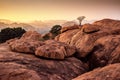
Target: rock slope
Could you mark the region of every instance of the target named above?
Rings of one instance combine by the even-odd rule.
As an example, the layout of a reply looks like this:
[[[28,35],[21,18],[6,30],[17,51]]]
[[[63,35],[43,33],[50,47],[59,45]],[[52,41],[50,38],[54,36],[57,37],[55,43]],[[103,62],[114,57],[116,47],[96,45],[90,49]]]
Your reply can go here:
[[[81,74],[86,72],[88,69],[88,68],[84,63],[77,59],[73,57],[68,58],[64,60],[51,60],[37,57],[31,54],[27,54],[16,52],[12,52],[9,48],[8,44],[1,44],[0,47],[0,80],[70,80],[76,77]]]
[[[89,72],[77,77],[78,78],[72,79],[75,80],[120,80],[120,63],[116,63],[118,64],[114,64],[106,66],[102,68],[99,68]]]

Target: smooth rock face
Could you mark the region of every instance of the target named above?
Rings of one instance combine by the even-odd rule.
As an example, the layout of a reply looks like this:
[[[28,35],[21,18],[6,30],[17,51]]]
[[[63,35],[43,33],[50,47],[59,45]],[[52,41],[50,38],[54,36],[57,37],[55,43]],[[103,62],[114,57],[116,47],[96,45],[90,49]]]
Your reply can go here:
[[[106,36],[99,39],[95,42],[95,45],[91,54],[91,56],[88,61],[89,61],[89,65],[91,69],[93,69],[100,66],[102,67],[108,64],[119,63],[120,63],[120,35],[109,35],[111,36]]]
[[[72,56],[75,52],[76,50],[74,46],[70,46],[64,43],[52,40],[48,40],[44,43],[46,44],[42,46],[40,46],[36,49],[35,54],[36,55],[47,58],[56,59],[64,59],[66,57]]]
[[[26,31],[28,32],[24,33],[22,37],[21,38],[21,39],[25,39],[36,40],[40,40],[41,38],[41,34],[37,33],[39,32],[33,31]]]
[[[64,42],[68,44],[70,44],[70,42],[73,36],[79,31],[81,30],[79,29],[75,29],[73,30],[69,30],[55,37],[55,40],[62,42]]]
[[[30,54],[26,54],[15,52],[11,52],[8,46],[8,44],[0,44],[0,80],[70,80],[87,71],[88,68],[79,60],[73,57],[68,58],[64,60],[58,61],[60,60],[55,61],[57,60],[52,60],[42,59]]]
[[[38,48],[40,46],[44,45],[44,43],[40,41],[29,40],[25,39],[26,40],[20,39],[15,41],[14,41],[9,44],[11,50],[13,51],[27,53],[35,53],[36,48]]]
[[[85,24],[83,28],[82,28],[84,33],[89,33],[87,34],[92,33],[99,31],[100,30],[100,26],[88,24]],[[97,26],[97,27],[96,28],[96,26]]]
[[[73,25],[75,26],[68,26],[62,27],[61,32],[61,33],[65,32],[69,30],[78,29],[82,27],[78,25]]]
[[[69,44],[72,45],[74,45],[77,49],[77,57],[81,58],[85,58],[86,56],[90,54],[93,49],[95,45],[96,40],[98,40],[100,38],[111,35],[119,35],[120,33],[120,21],[118,20],[105,19],[98,21],[92,24],[86,24],[82,26],[82,28],[71,37],[70,38],[71,39],[66,40],[63,39],[69,38],[68,36],[72,33],[69,34],[68,32],[65,32],[59,35],[56,40],[67,43],[68,45],[68,40],[69,40]],[[73,31],[72,29],[71,32]],[[62,40],[61,38],[62,36]]]
[[[120,80],[120,63],[116,63],[118,64],[114,64],[106,66],[102,68],[99,68],[92,71],[86,73],[77,77],[78,78],[72,79],[75,80]]]

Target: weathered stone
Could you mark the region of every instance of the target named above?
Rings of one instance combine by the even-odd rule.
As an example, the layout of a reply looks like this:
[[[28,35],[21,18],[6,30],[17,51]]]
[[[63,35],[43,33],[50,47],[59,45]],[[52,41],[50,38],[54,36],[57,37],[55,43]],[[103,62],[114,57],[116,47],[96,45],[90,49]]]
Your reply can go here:
[[[58,59],[64,59],[66,57],[72,56],[75,52],[76,50],[74,46],[70,46],[64,43],[52,40],[48,40],[44,43],[46,44],[37,48],[35,53],[37,56],[46,57],[44,58]]]
[[[79,31],[81,30],[79,29],[75,29],[73,30],[69,30],[64,33],[61,34],[55,37],[55,40],[62,42],[64,42],[68,44],[70,44],[70,42],[73,36]]]
[[[50,60],[39,58],[31,54],[23,54],[16,52],[12,52],[7,48],[9,48],[7,44],[0,44],[0,66],[1,64],[0,69],[0,79],[3,80],[70,80],[76,77],[81,74],[85,73],[88,69],[88,67],[83,63],[79,60],[73,57],[68,58],[64,60]],[[4,51],[3,49],[4,47]]]
[[[26,40],[20,39],[15,41],[14,41],[10,43],[9,44],[11,50],[14,51],[28,53],[35,53],[36,48],[37,48],[42,45],[44,45],[44,43],[40,41],[30,40],[24,39]]]
[[[82,28],[84,33],[89,33],[87,34],[92,33],[99,31],[100,30],[100,26],[88,24],[85,24],[83,28]]]
[[[119,35],[120,33],[120,21],[118,20],[104,19],[99,21],[98,21],[92,24],[86,24],[82,26],[81,30],[80,30],[77,32],[69,39],[69,36],[73,30],[69,30],[69,34],[68,32],[65,32],[59,35],[56,40],[61,41],[59,42],[64,42],[68,44],[73,45],[77,48],[77,57],[81,58],[85,58],[86,56],[90,54],[90,53],[93,49],[95,44],[95,41],[99,39],[100,38],[111,35]],[[62,36],[62,40],[61,38]],[[65,39],[67,40],[64,40]]]
[[[24,33],[22,37],[21,38],[21,39],[25,39],[36,40],[40,40],[41,38],[41,34],[37,33],[39,32],[33,31],[26,31],[28,32]]]
[[[82,27],[78,25],[74,25],[72,26],[68,26],[62,27],[61,32],[62,33],[68,31],[68,30],[79,29]]]
[[[91,51],[91,55],[89,59],[89,65],[91,69],[93,69],[97,67],[101,67],[100,66],[102,67],[108,64],[116,63],[120,63],[120,35],[109,35],[111,36],[106,36],[98,39],[95,43],[95,45],[92,52]]]
[[[120,80],[120,63],[118,63],[116,64],[108,65],[108,66],[101,68],[96,69],[92,71],[91,71],[79,76],[78,77],[73,79],[74,80]]]

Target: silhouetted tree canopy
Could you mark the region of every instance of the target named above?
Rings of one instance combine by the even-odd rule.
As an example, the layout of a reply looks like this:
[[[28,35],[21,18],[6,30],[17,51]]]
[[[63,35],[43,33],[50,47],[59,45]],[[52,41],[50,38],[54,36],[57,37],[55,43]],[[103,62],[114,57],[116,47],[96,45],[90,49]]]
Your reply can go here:
[[[62,27],[59,25],[55,25],[51,28],[50,32],[54,35],[56,36],[56,35],[60,34],[60,31]]]
[[[7,40],[18,37],[21,37],[23,33],[27,32],[26,31],[20,27],[16,27],[18,28],[6,28],[1,30],[0,35],[0,43],[5,42]]]

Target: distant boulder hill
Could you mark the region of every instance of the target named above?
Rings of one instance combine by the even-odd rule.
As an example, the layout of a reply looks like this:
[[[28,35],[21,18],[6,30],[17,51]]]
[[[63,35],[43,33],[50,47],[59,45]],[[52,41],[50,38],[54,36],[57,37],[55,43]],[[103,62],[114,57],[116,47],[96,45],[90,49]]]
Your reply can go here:
[[[120,80],[120,20],[106,19],[102,19],[104,20],[95,21],[95,22],[91,24],[89,23],[81,25],[73,24],[75,25],[66,25],[62,27],[61,31],[62,32],[53,39],[47,40],[40,40],[43,38],[41,34],[35,31],[28,31],[25,33],[23,35],[20,39],[17,39],[17,38],[9,40],[4,43],[0,44],[0,74],[0,79],[3,80],[55,80]]]

